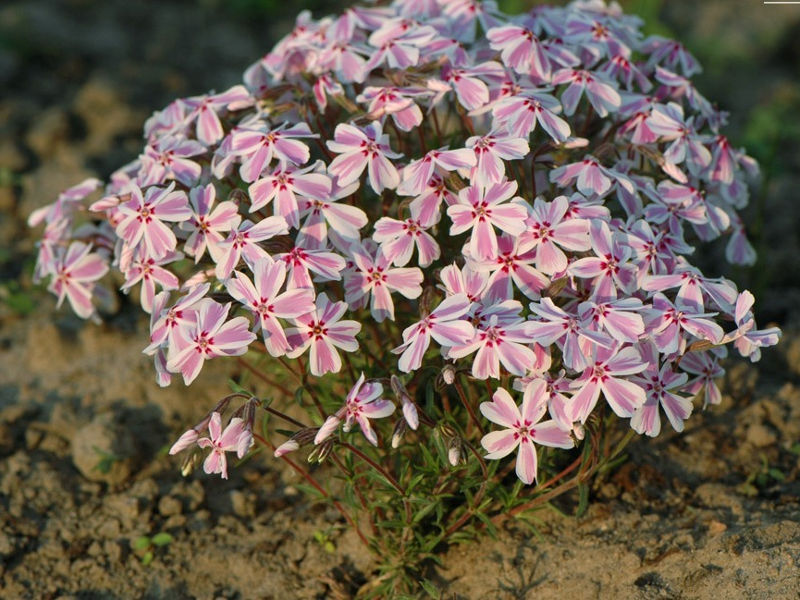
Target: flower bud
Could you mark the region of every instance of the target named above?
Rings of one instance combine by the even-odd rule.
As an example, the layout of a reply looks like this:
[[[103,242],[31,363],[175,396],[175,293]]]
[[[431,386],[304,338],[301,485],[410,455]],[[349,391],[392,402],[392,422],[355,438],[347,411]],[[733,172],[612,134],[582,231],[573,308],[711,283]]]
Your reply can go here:
[[[309,463],[315,462],[322,463],[330,454],[334,445],[334,440],[327,440],[315,447],[309,455],[308,458]]]
[[[453,365],[448,363],[442,368],[441,375],[444,383],[448,385],[452,385],[455,381],[456,371]]]
[[[393,449],[398,448],[405,434],[407,426],[405,419],[400,419],[395,424],[391,440],[391,445]]]
[[[448,460],[453,467],[457,466],[463,460],[462,445],[461,439],[458,437],[454,437],[450,439],[448,446]]]
[[[194,429],[190,429],[183,433],[177,441],[172,446],[169,451],[169,455],[173,455],[191,446],[196,443],[199,437],[198,431]]]
[[[314,438],[314,444],[318,445],[327,439],[337,428],[342,419],[336,415],[330,415],[319,429]]]
[[[300,445],[297,441],[291,438],[276,448],[274,452],[274,457],[279,458],[284,455],[299,449]]]
[[[181,475],[186,478],[199,464],[201,459],[201,455],[197,452],[193,452],[183,461],[181,468]]]

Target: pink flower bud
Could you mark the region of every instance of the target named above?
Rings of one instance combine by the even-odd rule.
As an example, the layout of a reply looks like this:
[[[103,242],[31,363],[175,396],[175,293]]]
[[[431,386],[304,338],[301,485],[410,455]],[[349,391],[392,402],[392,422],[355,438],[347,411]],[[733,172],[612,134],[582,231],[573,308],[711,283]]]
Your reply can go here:
[[[288,440],[276,448],[274,452],[274,457],[279,458],[284,455],[297,450],[300,446],[298,442],[292,438]]]
[[[173,455],[195,444],[199,436],[198,432],[194,429],[190,429],[183,433],[170,449],[168,454]]]
[[[318,445],[329,437],[337,428],[342,419],[336,415],[331,415],[326,420],[315,436],[313,444]]]

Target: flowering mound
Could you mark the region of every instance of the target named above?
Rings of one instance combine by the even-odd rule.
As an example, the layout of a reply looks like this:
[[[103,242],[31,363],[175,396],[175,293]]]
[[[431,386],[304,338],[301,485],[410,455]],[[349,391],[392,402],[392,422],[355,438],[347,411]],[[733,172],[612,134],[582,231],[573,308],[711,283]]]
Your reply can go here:
[[[266,354],[279,360],[313,399],[311,427],[242,392],[226,398],[172,448],[209,447],[204,470],[227,476],[226,452],[246,455],[258,434],[252,431],[259,408],[296,426],[276,456],[313,443],[318,460],[332,455],[355,482],[362,471],[337,457],[336,449],[353,452],[409,499],[414,483],[389,474],[385,455],[347,441],[355,423],[372,446],[381,444],[376,423],[402,408],[391,439],[399,456],[429,453],[424,444],[407,444],[408,429],[432,427],[451,463],[480,462],[484,478],[506,476],[482,462],[516,453],[516,475],[527,485],[538,480],[537,446],[568,449],[586,443],[592,416],[625,418],[638,434],[658,435],[663,415],[680,432],[695,403],[719,403],[716,381],[729,345],[754,360],[780,337],[778,329],[758,330],[753,317],[753,295],[725,279],[705,276],[689,261],[698,243],[727,236],[727,260],[746,265],[755,260],[737,211],[748,203],[747,178],[757,175],[757,165],[720,132],[727,118],[696,90],[690,79],[700,66],[678,42],[640,34],[641,21],[597,0],[578,1],[565,8],[541,7],[514,17],[502,14],[491,0],[398,0],[383,6],[353,7],[337,18],[313,19],[303,12],[291,34],[245,72],[244,83],[221,93],[178,99],[145,123],[146,146],[140,157],[112,175],[99,200],[86,200],[102,183],[89,179],[30,216],[30,225],[45,224],[34,274],[81,317],[93,317],[111,270],[121,272],[125,294],[137,287],[140,304],[152,319],[148,346],[161,386],[178,374],[188,386],[213,357]],[[225,425],[220,415],[237,397],[245,400]],[[355,383],[342,404],[344,377]]]

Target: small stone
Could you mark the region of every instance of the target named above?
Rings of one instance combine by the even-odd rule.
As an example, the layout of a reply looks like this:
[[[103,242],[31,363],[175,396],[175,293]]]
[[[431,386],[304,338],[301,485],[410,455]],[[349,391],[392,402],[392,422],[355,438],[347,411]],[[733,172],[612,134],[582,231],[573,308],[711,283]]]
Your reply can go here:
[[[746,441],[758,448],[761,448],[773,445],[777,442],[777,436],[770,428],[763,424],[755,423],[749,426],[746,433]]]
[[[709,536],[715,536],[719,535],[727,530],[727,525],[719,521],[713,520],[709,522],[708,531]]]
[[[115,519],[107,519],[98,527],[97,532],[98,536],[107,539],[114,539],[120,536],[121,530],[119,522]]]
[[[87,550],[88,555],[95,557],[99,556],[103,553],[103,549],[99,542],[96,541],[92,542]]]
[[[104,552],[108,559],[112,563],[117,563],[121,561],[122,557],[122,547],[117,541],[107,540],[103,545]]]
[[[181,501],[174,497],[170,496],[166,496],[161,498],[158,504],[158,510],[161,515],[167,517],[174,515],[179,515],[182,511],[182,505]]]
[[[137,520],[141,512],[138,499],[125,494],[121,494],[108,497],[105,502],[106,509],[128,526]]]
[[[33,428],[27,428],[25,432],[25,439],[26,449],[33,450],[37,448],[41,442],[45,434],[41,431]]]
[[[238,490],[232,490],[229,495],[232,508],[235,515],[240,517],[247,518],[254,516],[255,512],[254,500],[250,495]]]
[[[97,417],[91,422],[77,431],[72,441],[72,459],[75,466],[83,476],[92,481],[104,482],[112,486],[120,485],[129,479],[132,473],[133,459],[135,455],[135,444],[131,433],[113,422],[111,415],[105,414]]]
[[[162,527],[163,530],[167,530],[183,528],[187,522],[187,518],[183,515],[177,514],[169,517],[164,523]]]

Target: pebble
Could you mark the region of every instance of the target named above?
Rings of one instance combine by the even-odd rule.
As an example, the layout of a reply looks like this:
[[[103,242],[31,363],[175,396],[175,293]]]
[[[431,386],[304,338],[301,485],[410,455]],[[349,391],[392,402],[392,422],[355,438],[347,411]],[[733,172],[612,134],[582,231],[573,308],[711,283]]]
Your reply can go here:
[[[112,486],[117,486],[125,482],[131,477],[135,445],[130,431],[113,423],[112,415],[104,414],[98,416],[88,424],[77,430],[72,442],[72,456],[73,464],[83,476],[92,481],[102,482]]]
[[[182,504],[180,500],[172,496],[164,496],[159,500],[158,507],[158,512],[163,516],[167,517],[175,515],[179,515],[182,511]]]
[[[758,423],[754,423],[749,426],[746,433],[746,441],[758,448],[762,448],[773,445],[777,442],[777,436],[768,426]]]

